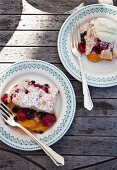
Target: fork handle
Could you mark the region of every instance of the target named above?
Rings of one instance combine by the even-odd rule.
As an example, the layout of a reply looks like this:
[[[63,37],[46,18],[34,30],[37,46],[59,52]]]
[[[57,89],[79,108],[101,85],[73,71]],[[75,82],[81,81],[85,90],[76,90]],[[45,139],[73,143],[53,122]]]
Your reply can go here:
[[[32,138],[33,138],[40,147],[53,161],[57,166],[63,166],[64,164],[64,158],[60,155],[57,153],[52,149],[48,146],[44,144],[41,140],[37,139],[34,135],[25,128],[19,124],[17,122],[17,126],[20,128]]]
[[[80,72],[81,70],[82,84],[83,89],[84,101],[84,107],[88,110],[92,110],[93,106],[93,104],[90,93],[86,79],[83,68],[81,60],[81,57],[77,57],[79,58]]]

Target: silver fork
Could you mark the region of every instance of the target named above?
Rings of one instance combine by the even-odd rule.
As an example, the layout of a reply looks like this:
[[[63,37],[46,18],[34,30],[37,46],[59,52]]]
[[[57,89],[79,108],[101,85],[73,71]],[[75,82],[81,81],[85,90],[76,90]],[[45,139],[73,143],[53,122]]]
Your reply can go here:
[[[28,134],[31,138],[33,138],[40,147],[53,161],[57,166],[63,166],[64,164],[64,158],[53,150],[48,146],[43,143],[43,142],[38,139],[30,132],[25,128],[19,124],[20,123],[15,122],[14,117],[10,109],[2,102],[1,101],[0,106],[1,111],[0,116],[8,125],[21,128],[24,132]]]
[[[82,64],[81,58],[82,54],[77,50],[78,42],[80,43],[81,42],[80,33],[80,29],[79,31],[80,26],[76,23],[75,22],[74,26],[71,27],[71,50],[75,57],[77,57],[77,58],[79,62],[80,70],[81,72],[82,84],[84,99],[84,107],[88,110],[92,110],[93,106],[93,103],[91,98],[90,93],[86,79],[84,72],[84,70]]]

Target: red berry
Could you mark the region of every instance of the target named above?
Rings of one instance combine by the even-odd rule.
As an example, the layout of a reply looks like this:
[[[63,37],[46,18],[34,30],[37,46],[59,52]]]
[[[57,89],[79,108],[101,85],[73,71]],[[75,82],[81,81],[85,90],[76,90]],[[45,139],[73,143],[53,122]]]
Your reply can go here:
[[[25,90],[25,94],[28,94],[29,92],[26,88]]]
[[[43,117],[42,116],[42,120],[41,118],[43,126],[48,126],[49,127],[53,125],[56,121],[56,119],[55,115],[48,113]]]
[[[39,84],[34,84],[34,87],[37,87],[42,88],[43,86]]]
[[[85,51],[85,45],[80,43],[78,43],[78,50],[82,53],[86,52]]]
[[[8,100],[8,94],[4,94],[1,98],[1,100],[4,104],[8,104],[7,98]]]
[[[16,89],[15,92],[18,93],[19,93],[19,89]]]
[[[42,88],[47,94],[48,92],[48,87],[44,86]]]
[[[23,121],[26,120],[26,113],[22,111],[20,111],[17,113],[17,117],[19,121]]]

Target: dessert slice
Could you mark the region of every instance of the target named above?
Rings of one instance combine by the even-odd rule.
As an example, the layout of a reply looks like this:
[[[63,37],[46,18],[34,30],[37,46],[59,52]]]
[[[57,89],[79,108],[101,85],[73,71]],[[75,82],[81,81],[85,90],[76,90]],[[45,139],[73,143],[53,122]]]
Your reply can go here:
[[[21,81],[14,87],[12,89],[8,95],[8,102],[11,102],[18,106],[22,108],[28,108],[33,109],[37,111],[41,111],[50,113],[54,113],[54,109],[56,101],[56,100],[58,93],[58,89],[54,86],[49,86],[48,84],[42,85],[33,81]]]
[[[43,85],[34,81],[28,81],[30,80],[26,81],[21,81],[10,90],[9,94],[5,94],[1,97],[1,101],[8,106],[15,115],[15,120],[17,121],[23,126],[32,131],[38,132],[41,133],[45,131],[51,127],[56,121],[56,117],[54,112],[55,108],[56,101],[58,94],[58,90],[55,86],[46,84]]]
[[[85,48],[84,53],[87,55],[88,59],[94,62],[97,62],[101,60],[108,60],[112,61],[112,59],[117,58],[117,49],[115,48],[117,33],[117,22],[108,18],[97,18],[92,20],[88,23],[87,32],[88,33],[84,36],[84,40]],[[83,45],[81,40],[81,46]],[[78,48],[80,51],[79,45]]]

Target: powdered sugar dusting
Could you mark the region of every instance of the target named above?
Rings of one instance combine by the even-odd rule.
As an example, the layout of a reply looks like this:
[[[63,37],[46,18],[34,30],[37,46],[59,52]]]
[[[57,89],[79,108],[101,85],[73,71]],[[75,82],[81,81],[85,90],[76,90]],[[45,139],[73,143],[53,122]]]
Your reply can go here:
[[[38,111],[42,111],[52,113],[54,113],[54,109],[58,92],[58,89],[54,86],[49,87],[48,93],[42,89],[38,87],[35,87],[34,84],[29,83],[29,81],[23,81],[19,83],[18,84],[18,85],[14,87],[11,91],[9,95],[9,99],[10,101],[10,96],[14,96],[12,98],[12,102],[19,106],[23,108],[32,108]]]

